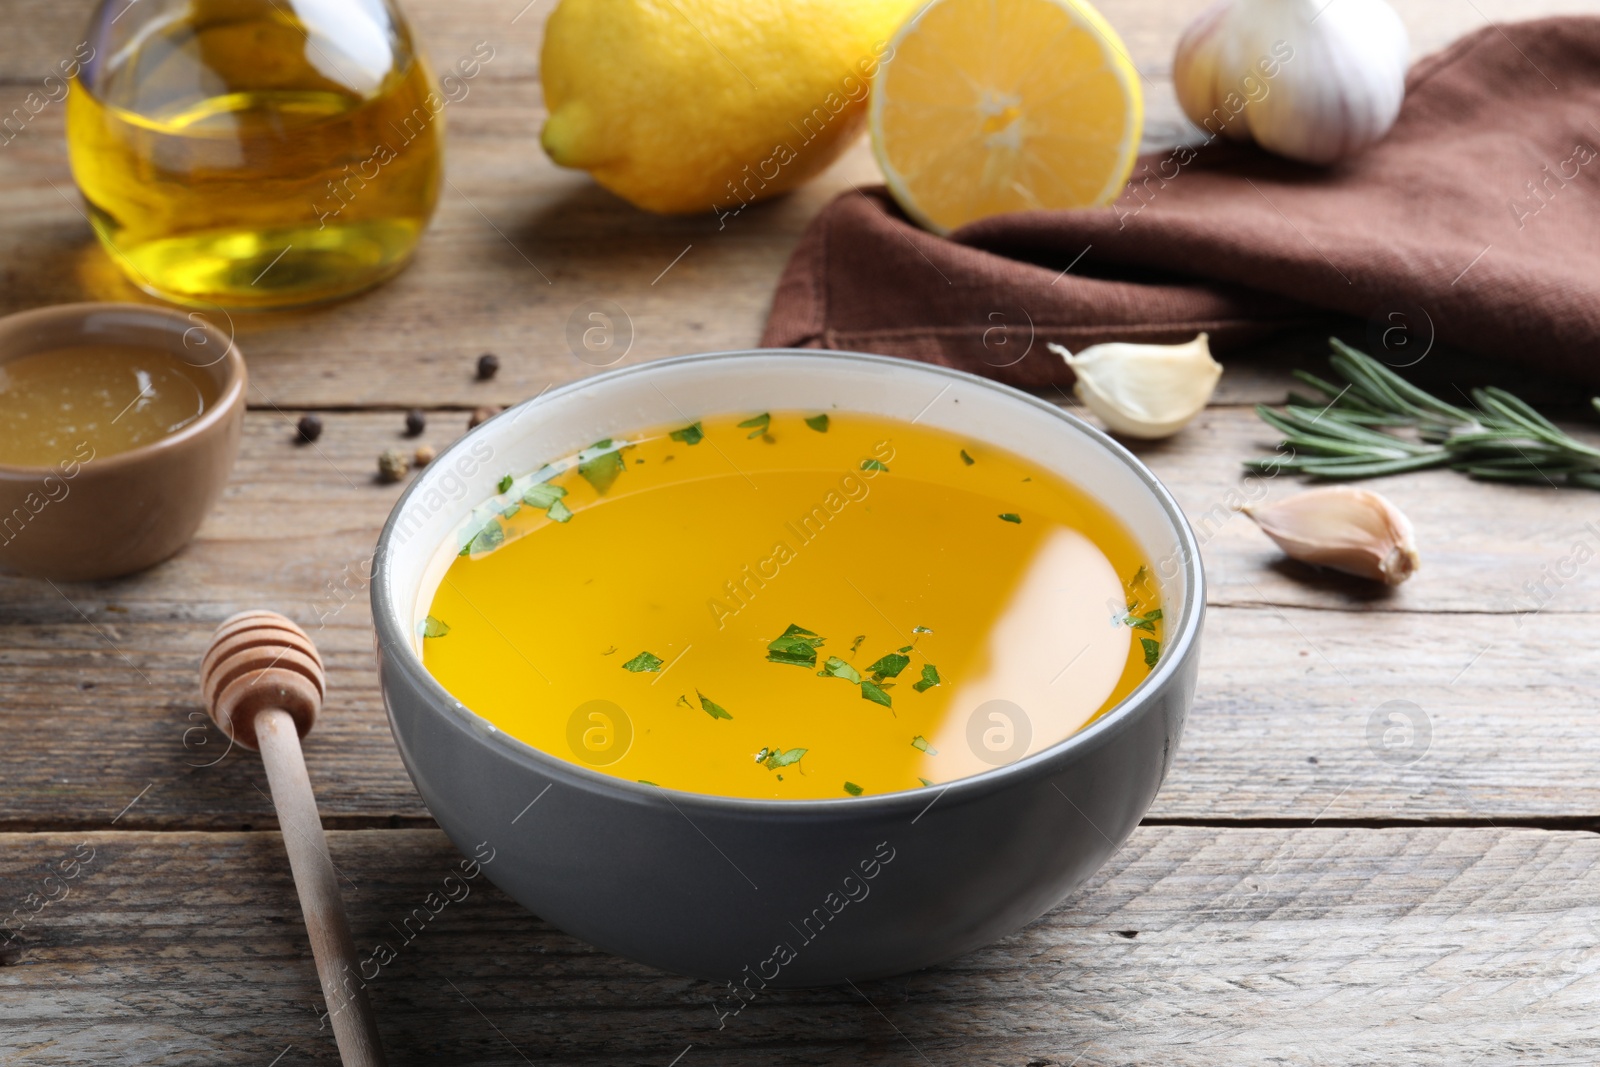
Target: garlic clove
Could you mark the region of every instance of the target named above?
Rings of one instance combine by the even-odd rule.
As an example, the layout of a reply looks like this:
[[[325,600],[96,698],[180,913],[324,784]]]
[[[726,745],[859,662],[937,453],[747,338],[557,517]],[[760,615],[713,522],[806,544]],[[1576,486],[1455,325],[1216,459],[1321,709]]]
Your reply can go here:
[[[1181,107],[1190,120],[1214,138],[1252,139],[1271,152],[1304,162],[1326,165],[1355,153],[1381,139],[1395,122],[1402,102],[1409,55],[1408,36],[1399,15],[1383,0],[1221,0],[1196,19],[1180,38],[1173,62],[1174,82]]]
[[[1078,378],[1074,390],[1079,399],[1115,433],[1142,439],[1158,439],[1171,436],[1193,419],[1209,402],[1223,369],[1211,356],[1207,334],[1201,333],[1192,341],[1176,345],[1109,343],[1092,346],[1075,355],[1058,344],[1047,345],[1052,352],[1059,353]]]
[[[1419,568],[1420,560],[1409,519],[1386,498],[1375,492],[1344,485],[1308,490],[1271,505],[1248,505],[1242,509],[1291,558],[1395,586],[1405,581]]]

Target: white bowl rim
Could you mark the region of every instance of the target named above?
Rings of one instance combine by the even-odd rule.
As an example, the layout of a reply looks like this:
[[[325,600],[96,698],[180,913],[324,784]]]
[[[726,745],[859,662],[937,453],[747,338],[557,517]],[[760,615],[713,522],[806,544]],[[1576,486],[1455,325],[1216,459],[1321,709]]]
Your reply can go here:
[[[758,348],[691,354],[650,360],[574,380],[510,407],[452,442],[399,497],[379,536],[374,556],[371,598],[376,639],[382,652],[426,697],[431,711],[454,718],[482,743],[543,774],[621,802],[706,809],[761,817],[885,813],[928,808],[953,792],[952,804],[1021,781],[1055,773],[1051,765],[1105,744],[1124,731],[1144,705],[1172,683],[1196,650],[1205,609],[1205,580],[1198,542],[1187,519],[1168,490],[1136,456],[1106,433],[1052,403],[1001,382],[945,366],[893,356],[828,349]],[[1089,724],[1055,743],[1017,761],[942,784],[929,802],[927,788],[831,799],[795,799],[732,797],[648,785],[596,771],[524,743],[464,706],[430,674],[414,651],[407,630],[389,611],[392,580],[386,547],[412,496],[426,484],[429,470],[446,470],[446,460],[467,446],[483,430],[506,418],[515,421],[531,410],[566,394],[629,375],[666,372],[680,366],[776,356],[842,359],[941,377],[992,391],[1058,419],[1125,464],[1152,495],[1172,526],[1186,588],[1178,622],[1155,669],[1120,701]]]

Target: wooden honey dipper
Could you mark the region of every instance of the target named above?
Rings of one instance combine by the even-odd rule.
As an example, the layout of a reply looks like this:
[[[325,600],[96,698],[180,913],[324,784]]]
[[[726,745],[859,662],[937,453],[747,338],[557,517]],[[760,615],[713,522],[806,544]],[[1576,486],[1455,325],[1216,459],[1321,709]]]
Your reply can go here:
[[[325,691],[323,662],[311,638],[289,619],[273,612],[257,610],[234,615],[219,626],[200,667],[203,698],[209,713],[229,739],[261,753],[339,1051],[344,1067],[383,1067],[385,1061],[373,1013],[359,979],[356,953],[299,742],[314,726]]]

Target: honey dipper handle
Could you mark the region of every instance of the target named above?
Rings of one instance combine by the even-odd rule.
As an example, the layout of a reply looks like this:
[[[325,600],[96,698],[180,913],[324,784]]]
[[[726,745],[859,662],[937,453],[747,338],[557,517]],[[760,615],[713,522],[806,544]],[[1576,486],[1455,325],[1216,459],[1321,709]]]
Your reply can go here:
[[[333,866],[304,763],[295,721],[288,712],[274,708],[262,711],[254,720],[254,730],[265,767],[337,1044],[344,1067],[384,1067],[385,1061],[372,1009],[366,997],[353,942]]]

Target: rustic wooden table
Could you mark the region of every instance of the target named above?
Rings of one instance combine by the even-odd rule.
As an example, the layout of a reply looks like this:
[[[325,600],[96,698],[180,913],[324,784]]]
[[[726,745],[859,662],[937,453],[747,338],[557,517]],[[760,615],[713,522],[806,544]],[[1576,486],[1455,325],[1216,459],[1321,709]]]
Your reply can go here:
[[[566,343],[568,320],[591,300],[618,304],[635,359],[754,344],[778,272],[807,219],[835,192],[876,178],[861,145],[812,186],[719,228],[714,218],[647,218],[541,154],[537,42],[553,0],[410,0],[413,25],[439,67],[489,42],[495,57],[449,114],[449,185],[415,264],[383,289],[334,307],[234,320],[253,378],[242,455],[226,495],[193,544],[168,564],[128,580],[75,586],[0,579],[0,913],[22,929],[0,952],[0,1063],[288,1064],[337,1061],[261,767],[207,732],[196,686],[197,660],[215,623],[244,607],[278,608],[311,628],[330,665],[330,709],[305,749],[360,944],[387,939],[420,907],[426,923],[370,987],[393,1062],[722,1064],[886,1061],[913,1064],[1587,1064],[1599,1061],[1600,747],[1592,692],[1600,657],[1597,497],[1579,492],[1481,486],[1441,473],[1394,478],[1382,487],[1414,517],[1426,561],[1420,577],[1386,598],[1281,562],[1261,535],[1223,507],[1243,459],[1271,439],[1248,405],[1281,398],[1299,346],[1283,343],[1231,363],[1214,407],[1178,440],[1140,450],[1200,526],[1212,588],[1200,692],[1173,772],[1143,828],[1091,883],[1021,934],[947,965],[888,981],[770,996],[719,1030],[709,987],[613,958],[551,928],[484,883],[434,915],[424,904],[457,859],[402,771],[377,693],[364,574],[377,531],[400,489],[373,482],[374,455],[399,441],[403,409],[427,408],[429,444],[447,444],[475,405],[509,403],[594,371]],[[80,299],[139,299],[93,242],[66,164],[60,105],[49,105],[0,151],[0,313]],[[86,0],[7,0],[0,42],[0,113],[9,114],[76,45],[90,10]],[[1203,0],[1104,0],[1147,78],[1152,143],[1182,132],[1169,81],[1171,44]],[[1420,53],[1494,19],[1600,9],[1596,0],[1397,0]],[[1398,710],[1416,723],[1401,759],[1372,739]],[[1480,370],[1436,353],[1419,370],[1462,385]],[[292,445],[293,419],[314,409],[327,427],[314,449]],[[505,365],[492,383],[473,381],[472,359],[491,349]],[[1526,383],[1547,399],[1572,403],[1574,391]]]

